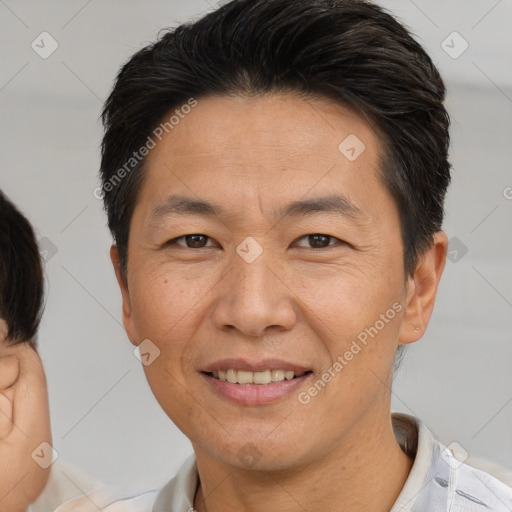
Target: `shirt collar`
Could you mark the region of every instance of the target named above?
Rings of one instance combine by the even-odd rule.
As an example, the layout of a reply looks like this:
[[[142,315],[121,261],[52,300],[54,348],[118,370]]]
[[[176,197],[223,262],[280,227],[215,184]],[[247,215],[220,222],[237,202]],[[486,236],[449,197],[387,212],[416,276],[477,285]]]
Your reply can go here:
[[[434,446],[434,439],[431,433],[423,422],[412,416],[400,413],[393,413],[392,418],[393,428],[397,441],[405,453],[414,460],[410,473],[393,507],[390,512],[411,512],[415,503],[416,499],[422,490],[423,486],[431,465]]]

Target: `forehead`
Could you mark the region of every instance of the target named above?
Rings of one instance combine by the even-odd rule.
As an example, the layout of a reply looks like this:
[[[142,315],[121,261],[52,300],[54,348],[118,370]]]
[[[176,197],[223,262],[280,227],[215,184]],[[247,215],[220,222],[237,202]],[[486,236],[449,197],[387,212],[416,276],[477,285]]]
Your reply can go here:
[[[339,144],[349,135],[355,135],[370,148],[370,152],[379,145],[378,138],[366,120],[350,108],[324,97],[306,98],[293,93],[286,94],[270,94],[250,97],[242,96],[211,96],[198,98],[196,106],[180,119],[173,115],[175,125],[166,130],[168,138],[164,132],[162,143],[149,155],[149,160],[154,160],[168,146],[172,146],[172,152],[177,157],[189,152],[190,147],[217,154],[224,150],[261,158],[265,156],[259,154],[259,147],[265,147],[268,154],[280,144],[282,150],[293,149],[298,159],[314,150],[325,153],[325,157],[332,156],[339,156]],[[165,115],[163,123],[171,116]],[[200,157],[202,153],[193,155]]]
[[[325,196],[339,190],[357,206],[372,205],[369,196],[385,192],[377,176],[381,150],[379,138],[365,119],[350,109],[326,98],[307,99],[293,94],[274,94],[256,97],[226,96],[213,96],[197,99],[197,105],[161,137],[146,159],[146,177],[141,196],[153,203],[167,194],[183,194],[212,200],[216,203],[230,203],[246,211],[253,203],[261,209],[264,202],[290,202],[304,196]]]

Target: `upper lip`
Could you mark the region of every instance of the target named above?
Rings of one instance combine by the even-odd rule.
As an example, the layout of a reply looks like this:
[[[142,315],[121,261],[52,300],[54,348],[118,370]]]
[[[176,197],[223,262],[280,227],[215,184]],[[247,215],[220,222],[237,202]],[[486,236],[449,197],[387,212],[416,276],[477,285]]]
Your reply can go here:
[[[202,371],[211,373],[215,371],[232,369],[244,371],[257,372],[268,370],[281,370],[299,372],[303,372],[310,371],[311,369],[302,365],[289,362],[277,359],[265,359],[252,362],[248,360],[239,358],[231,358],[219,360],[206,366]]]

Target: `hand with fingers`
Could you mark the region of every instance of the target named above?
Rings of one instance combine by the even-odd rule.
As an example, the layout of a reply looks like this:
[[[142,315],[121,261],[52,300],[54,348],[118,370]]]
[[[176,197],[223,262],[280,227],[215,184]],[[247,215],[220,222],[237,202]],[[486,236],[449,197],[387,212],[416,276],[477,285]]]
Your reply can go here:
[[[7,326],[4,320],[0,319],[0,512],[22,512],[41,493],[49,477],[51,463],[54,457],[51,434],[46,379],[40,358],[34,346],[30,341],[11,345],[7,339]]]

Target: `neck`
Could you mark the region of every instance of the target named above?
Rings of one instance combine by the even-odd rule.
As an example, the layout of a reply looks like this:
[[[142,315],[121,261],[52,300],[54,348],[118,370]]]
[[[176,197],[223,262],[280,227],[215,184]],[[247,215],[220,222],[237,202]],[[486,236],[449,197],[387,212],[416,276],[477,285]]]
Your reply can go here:
[[[389,420],[379,425],[371,421],[364,425],[358,425],[355,433],[341,443],[325,457],[318,458],[301,467],[275,471],[251,471],[223,464],[195,448],[200,480],[193,507],[199,512],[219,512],[227,510],[243,510],[249,512],[267,512],[272,509],[282,512],[305,510],[312,512],[333,512],[341,510],[355,512],[371,510],[377,512],[389,512],[403,487],[410,471],[413,462],[401,449],[396,440]]]

